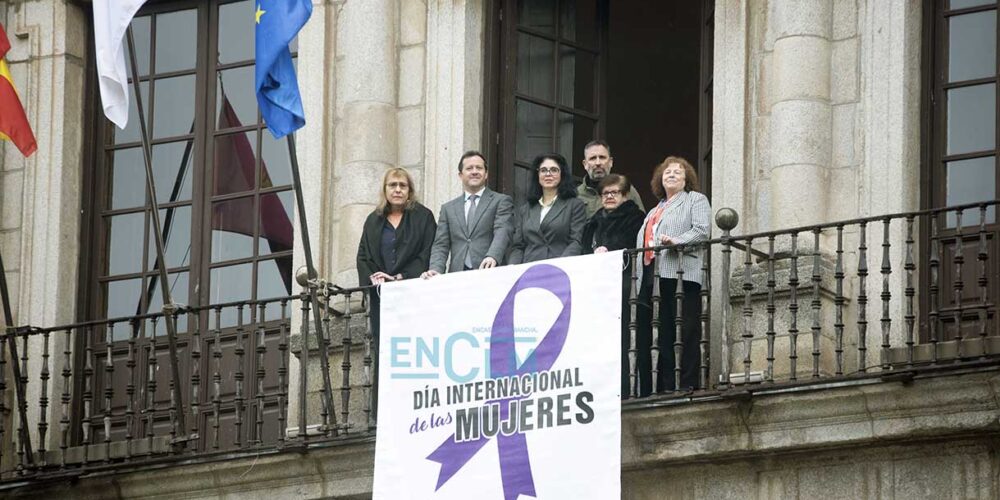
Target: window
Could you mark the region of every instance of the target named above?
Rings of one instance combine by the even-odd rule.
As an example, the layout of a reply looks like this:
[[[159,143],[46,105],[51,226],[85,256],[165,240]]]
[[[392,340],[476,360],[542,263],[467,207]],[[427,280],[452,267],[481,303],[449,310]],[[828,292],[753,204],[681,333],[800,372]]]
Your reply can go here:
[[[501,38],[506,61],[500,96],[501,121],[504,139],[500,141],[500,189],[514,194],[515,204],[524,201],[529,182],[536,176],[530,170],[530,163],[536,155],[553,151],[562,154],[574,169],[582,173],[582,147],[596,137],[599,129],[603,102],[601,62],[603,41],[602,9],[606,7],[606,2],[595,0],[584,1],[566,0],[505,0],[500,7],[508,19],[504,21]]]
[[[171,293],[176,304],[202,305],[287,296],[292,290],[293,195],[287,141],[274,139],[261,122],[254,92],[254,3],[250,0],[228,1],[149,2],[133,20],[136,60],[148,133]],[[91,256],[81,275],[86,290],[83,309],[87,319],[123,317],[158,312],[163,305],[151,218],[152,203],[147,197],[137,104],[133,93],[127,129],[117,130],[96,107],[92,205],[85,207],[93,230],[83,238]],[[145,373],[143,351],[152,338],[166,334],[164,321],[133,325],[126,321],[93,334],[94,366],[102,366],[110,353],[114,369],[115,415],[125,403],[127,349],[124,341],[135,335],[139,352],[137,373]],[[178,318],[179,349],[189,349],[188,316]],[[223,329],[237,325],[236,309],[229,309],[221,316]],[[155,350],[161,366],[168,366],[166,344],[161,338]],[[181,355],[181,380],[189,379],[191,358]],[[169,405],[165,369],[158,407]],[[211,352],[213,339],[203,334],[201,353]],[[244,307],[244,323],[251,322],[258,311]],[[221,340],[222,349],[232,349],[233,337],[227,334]],[[200,374],[210,373],[208,356],[202,356]],[[269,319],[279,318],[278,305],[265,313]],[[96,387],[106,382],[98,369]],[[199,321],[209,326],[207,312]],[[116,421],[114,427],[119,430],[126,423]],[[248,355],[246,372],[254,361]]]
[[[998,98],[997,33],[998,8],[995,0],[927,0],[925,11],[925,66],[927,87],[925,134],[930,134],[924,164],[924,205],[932,208],[994,199],[998,196],[1000,181],[997,159],[1000,148],[997,137]],[[940,340],[953,339],[959,334],[956,324],[962,324],[962,338],[978,335],[977,317],[981,296],[978,280],[981,273],[977,259],[979,238],[980,210],[963,210],[960,228],[955,212],[938,218],[938,240],[941,260],[938,304],[931,305],[926,297],[925,307],[937,307],[941,316]],[[992,206],[986,213],[989,255],[997,255],[997,223],[995,210]],[[957,280],[955,260],[960,237],[964,261],[961,278],[963,285],[960,302],[955,300],[953,283]],[[989,297],[998,297],[998,279],[989,279]],[[991,259],[987,276],[996,277],[1000,272],[995,259]],[[929,340],[929,328],[924,324],[924,339]],[[929,253],[931,247],[929,239],[922,247]],[[924,289],[928,286],[927,273],[923,273]],[[930,239],[930,228],[925,228],[925,233]]]
[[[681,155],[698,167],[703,189],[709,193],[711,158],[712,75],[714,1],[688,2],[614,2],[606,0],[506,0],[495,3],[487,29],[486,88],[487,104],[486,137],[491,139],[485,150],[497,167],[496,188],[514,195],[516,203],[524,201],[524,191],[535,175],[529,171],[530,161],[539,153],[554,151],[566,157],[579,180],[585,175],[582,166],[583,145],[596,138],[610,143],[615,172],[627,176],[649,206],[653,201],[648,181],[653,168],[668,155]]]

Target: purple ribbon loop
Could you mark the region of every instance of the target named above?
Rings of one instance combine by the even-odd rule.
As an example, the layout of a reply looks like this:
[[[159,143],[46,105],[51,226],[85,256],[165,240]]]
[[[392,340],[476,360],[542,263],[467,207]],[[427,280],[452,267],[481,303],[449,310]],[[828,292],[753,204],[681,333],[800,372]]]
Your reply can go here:
[[[571,308],[571,293],[569,276],[561,269],[549,264],[540,264],[530,268],[516,281],[497,311],[491,331],[490,344],[491,351],[489,377],[494,378],[522,375],[550,369],[562,350],[568,333]],[[515,349],[514,306],[516,295],[521,291],[530,288],[539,288],[553,293],[562,303],[562,309],[555,322],[535,349],[519,367]],[[511,435],[497,434],[500,468],[505,500],[516,500],[521,494],[536,497],[529,456],[524,434],[519,432]],[[456,442],[454,433],[426,458],[441,464],[435,492],[461,469],[490,439],[483,436],[471,441]],[[501,421],[509,418],[508,400],[502,400],[500,405]]]

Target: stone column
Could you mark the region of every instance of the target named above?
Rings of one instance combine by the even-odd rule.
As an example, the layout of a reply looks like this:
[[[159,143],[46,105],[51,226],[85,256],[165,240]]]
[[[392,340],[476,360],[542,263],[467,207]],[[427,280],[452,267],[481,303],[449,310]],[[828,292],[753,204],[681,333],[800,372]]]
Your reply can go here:
[[[459,0],[429,0],[427,8],[427,90],[426,143],[424,165],[426,202],[431,209],[436,211],[440,205],[462,191],[457,176],[457,160],[466,149],[482,149],[483,96],[483,2]],[[491,166],[493,172],[500,166]]]
[[[397,44],[399,0],[345,0],[315,6],[312,18],[302,36],[313,43],[313,49],[307,49],[301,40],[300,72],[303,87],[313,86],[321,91],[305,91],[304,96],[308,109],[316,110],[307,140],[299,143],[299,151],[311,159],[308,176],[304,173],[304,192],[310,212],[311,236],[317,264],[321,263],[320,276],[343,286],[357,285],[355,258],[363,222],[377,203],[385,170],[399,165],[398,151],[397,102],[398,48]],[[302,349],[311,349],[307,372],[307,419],[310,425],[318,425],[323,385],[320,359],[315,336],[311,333],[307,346],[299,335],[293,335],[291,345],[294,356],[290,364],[289,428],[296,431],[299,410],[296,404],[300,381],[298,358]],[[334,408],[339,420],[342,408],[339,390],[341,386],[341,332],[338,328],[331,336],[334,349],[329,359]],[[352,361],[352,386],[359,392],[352,395],[351,414],[360,417],[361,361],[356,347]],[[354,331],[354,341],[360,343],[360,329]],[[300,324],[293,320],[293,331],[300,331]],[[354,296],[356,308],[360,297]]]
[[[336,5],[322,0],[313,0],[313,14],[298,35],[298,48],[297,70],[300,90],[306,115],[306,125],[295,133],[303,196],[307,211],[304,215],[308,221],[314,263],[320,276],[327,277],[332,273],[330,243],[336,237],[332,232],[330,212],[327,208],[333,177],[334,122],[333,118],[334,82],[332,76],[335,66],[334,53],[336,45],[338,10]],[[294,257],[294,270],[305,265],[301,234],[298,218],[303,216],[296,208]]]
[[[715,20],[714,72],[713,139],[713,180],[711,197],[715,211],[725,207],[735,209],[742,219],[734,233],[745,233],[749,209],[744,190],[747,184],[746,166],[750,163],[746,142],[748,114],[747,97],[748,53],[749,49],[747,39],[750,4],[737,0],[723,0],[716,3]],[[710,359],[729,361],[729,343],[725,337],[725,326],[721,320],[723,308],[727,307],[724,293],[715,292],[711,306],[713,322]],[[721,246],[716,246],[712,258],[712,290],[723,290]],[[711,365],[709,385],[714,384],[723,368],[717,361]],[[713,237],[721,237],[721,231],[713,226]],[[730,338],[739,338],[739,332],[729,332]]]
[[[0,148],[0,247],[7,270],[16,324],[46,326],[72,323],[75,318],[80,220],[80,177],[83,159],[83,96],[88,28],[81,7],[62,0],[46,0],[34,2],[7,2],[0,5],[0,15],[12,45],[7,61],[36,137],[39,150],[25,160],[11,143],[4,141]],[[64,344],[61,334],[52,337],[50,345],[50,367],[47,449],[59,443],[58,421],[61,411],[58,396],[62,391],[62,378],[58,376]],[[33,446],[38,447],[37,423],[39,411],[40,383],[38,377],[42,352],[41,338],[29,343],[28,417]],[[16,430],[17,422],[7,422],[5,440]]]
[[[397,128],[397,38],[398,0],[347,0],[340,8],[337,25],[336,111],[333,197],[332,201],[337,247],[334,253],[337,283],[356,283],[355,260],[363,222],[378,201],[384,170],[398,165]]]
[[[845,205],[844,200],[831,201],[834,173],[834,114],[831,80],[838,81],[838,90],[849,86],[832,71],[835,9],[846,19],[839,24],[848,25],[857,8],[852,2],[832,2],[828,0],[769,0],[766,5],[754,3],[750,6],[751,58],[758,77],[750,82],[748,95],[753,102],[753,152],[747,162],[757,167],[745,173],[745,196],[755,193],[763,199],[758,203],[749,199],[743,203],[746,218],[737,234],[801,226],[833,220],[831,210]],[[730,288],[716,287],[717,294],[730,298],[729,330],[729,359],[735,380],[742,380],[747,346],[739,336],[750,333],[750,372],[767,376],[768,363],[767,264],[754,262],[749,272],[751,316],[745,319],[741,311],[746,295],[744,291],[744,251],[734,251]],[[780,260],[775,264],[773,374],[775,380],[787,379],[790,369],[790,260]],[[812,313],[810,306],[812,259],[800,254],[797,269],[799,279],[796,348],[798,377],[808,376],[812,366]],[[822,327],[818,339],[820,350],[819,371],[824,374],[833,372],[833,340],[832,267],[826,255],[820,262],[821,270],[819,323]],[[805,232],[799,235],[799,252],[812,251],[812,234]],[[790,250],[791,238],[783,237],[775,241],[778,254]],[[759,239],[754,242],[758,250],[767,251],[767,240]],[[845,58],[838,70],[848,69],[850,58]],[[766,186],[753,186],[755,179],[762,179]],[[849,56],[847,43],[841,52]]]
[[[775,33],[770,134],[771,139],[770,178],[771,202],[771,229],[798,226],[823,221],[827,215],[829,174],[831,164],[832,111],[830,101],[830,71],[832,7],[829,0],[771,0],[771,28]]]
[[[858,103],[860,108],[856,134],[863,145],[859,150],[858,217],[862,216],[918,210],[920,206],[920,111],[921,3],[917,0],[890,2],[869,0],[860,2],[858,43],[860,48]],[[890,280],[890,315],[892,319],[890,341],[893,346],[905,346],[906,334],[904,318],[906,308],[905,287],[905,221],[895,221],[890,230],[892,276]],[[881,311],[879,301],[869,305],[869,328],[875,325],[875,335],[869,335],[869,350],[874,353],[872,342],[880,342],[880,331],[877,324]],[[882,239],[881,224],[869,228],[869,242],[879,245]],[[881,291],[882,277],[873,272],[868,281],[869,290]],[[877,253],[872,263],[881,264],[881,256]],[[919,222],[914,230],[921,230]],[[920,234],[913,234],[919,242]]]

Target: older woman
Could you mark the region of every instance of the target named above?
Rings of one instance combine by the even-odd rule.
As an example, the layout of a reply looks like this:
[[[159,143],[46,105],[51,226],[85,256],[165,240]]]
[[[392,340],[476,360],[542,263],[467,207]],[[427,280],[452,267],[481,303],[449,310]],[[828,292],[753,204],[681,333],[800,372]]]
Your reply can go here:
[[[527,197],[527,203],[518,208],[515,214],[514,234],[509,264],[518,264],[559,257],[581,255],[581,238],[586,219],[586,205],[577,198],[577,192],[567,163],[564,157],[556,153],[538,155],[532,163],[536,174],[535,182],[530,182]]]
[[[597,190],[601,200],[601,207],[588,221],[583,230],[583,242],[585,254],[635,248],[635,235],[643,224],[644,216],[642,209],[633,201],[628,198],[632,185],[624,175],[608,174],[599,182]],[[623,267],[621,325],[622,351],[622,369],[621,396],[626,399],[629,394],[629,370],[628,353],[630,346],[630,332],[629,325],[631,313],[629,305],[630,279],[630,267]]]
[[[637,362],[639,374],[639,396],[648,395],[652,390],[651,361],[652,329],[651,298],[653,285],[660,286],[659,331],[659,357],[656,387],[659,392],[675,390],[675,361],[674,346],[676,334],[674,322],[677,313],[675,295],[676,287],[681,286],[683,295],[681,316],[683,320],[680,388],[684,391],[699,386],[701,316],[702,254],[700,249],[691,249],[681,257],[671,248],[659,252],[657,259],[660,281],[654,284],[653,251],[643,252],[638,271],[641,285],[637,313]],[[710,235],[711,208],[708,199],[698,191],[697,175],[690,163],[683,158],[671,156],[666,158],[655,170],[651,183],[652,191],[660,201],[647,215],[637,236],[636,243],[638,247],[689,244],[707,240]],[[677,284],[677,269],[683,270],[683,283]]]

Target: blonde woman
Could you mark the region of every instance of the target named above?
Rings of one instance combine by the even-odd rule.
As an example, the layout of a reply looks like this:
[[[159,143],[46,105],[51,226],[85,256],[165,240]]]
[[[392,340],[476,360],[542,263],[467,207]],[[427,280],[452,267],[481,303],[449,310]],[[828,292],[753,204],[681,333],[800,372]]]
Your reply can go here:
[[[436,225],[432,212],[416,201],[414,184],[408,172],[401,168],[392,168],[386,172],[382,185],[380,200],[376,208],[366,219],[358,249],[357,264],[359,283],[362,286],[418,277],[428,268],[431,249],[436,229]],[[378,293],[370,293],[371,315],[373,335],[378,339],[379,311]]]
[[[379,202],[376,208],[365,221],[357,255],[357,268],[360,285],[379,285],[388,281],[416,278],[428,267],[436,226],[432,212],[416,201],[413,179],[406,170],[401,168],[392,168],[385,173]],[[380,304],[378,291],[372,288],[369,292],[370,318],[374,349],[378,350],[380,325]],[[378,369],[374,376],[374,385],[378,385]],[[377,406],[377,391],[373,402]]]

